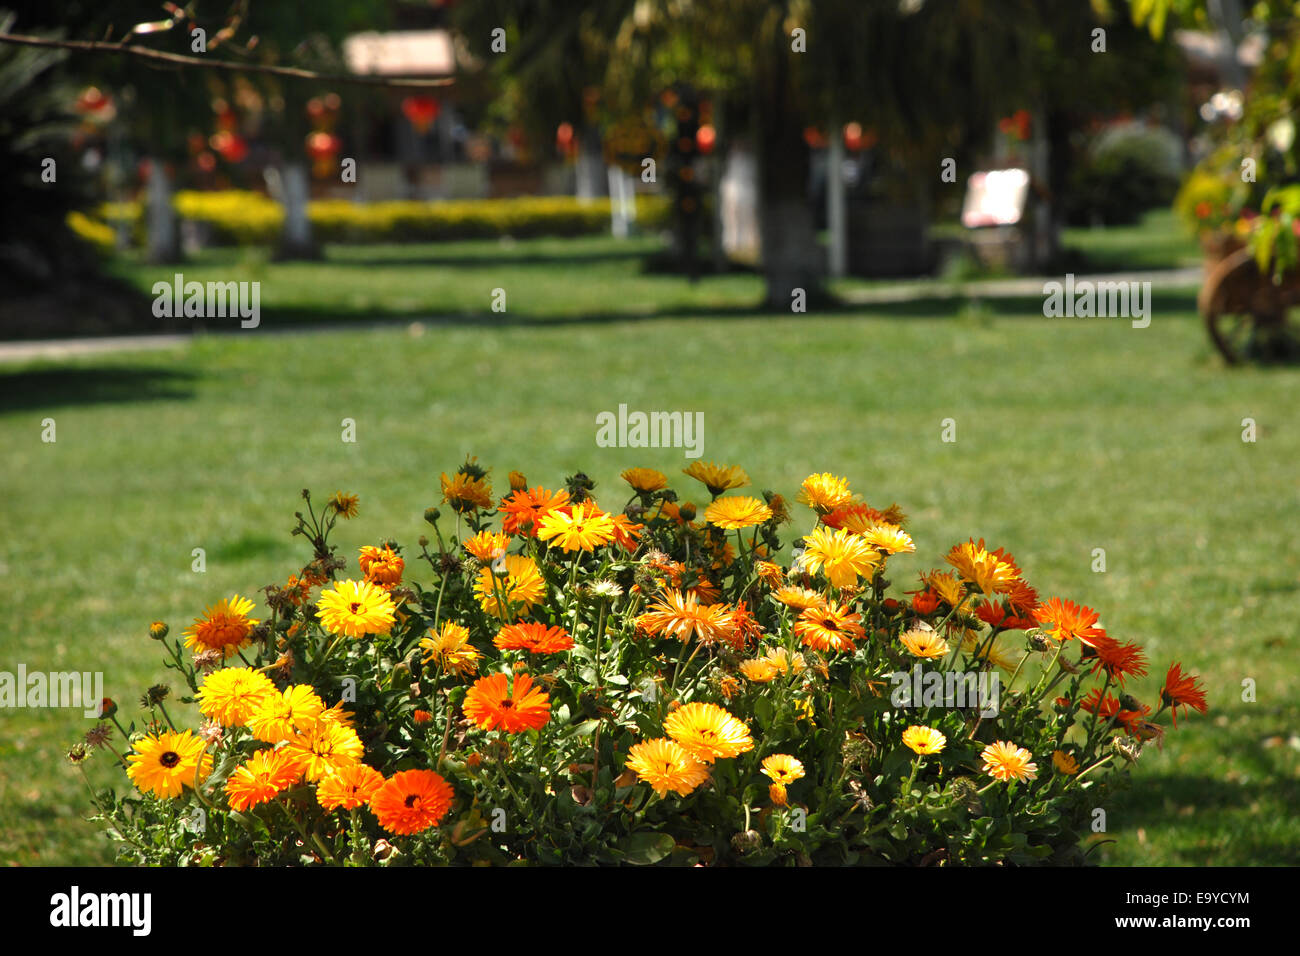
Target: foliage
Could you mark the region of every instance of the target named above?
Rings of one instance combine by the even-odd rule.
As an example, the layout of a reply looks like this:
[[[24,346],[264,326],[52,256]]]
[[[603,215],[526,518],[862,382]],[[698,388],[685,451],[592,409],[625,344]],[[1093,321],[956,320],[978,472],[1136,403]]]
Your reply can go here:
[[[1181,140],[1165,128],[1126,123],[1107,128],[1097,135],[1088,146],[1082,162],[1075,170],[1072,187],[1066,196],[1067,218],[1074,224],[1128,225],[1138,222],[1144,212],[1168,204],[1176,196],[1182,173]]]

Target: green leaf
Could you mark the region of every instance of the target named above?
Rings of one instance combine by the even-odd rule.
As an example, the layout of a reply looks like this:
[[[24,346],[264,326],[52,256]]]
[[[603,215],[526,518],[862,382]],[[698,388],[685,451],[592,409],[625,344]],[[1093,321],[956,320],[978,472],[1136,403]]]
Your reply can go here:
[[[675,840],[669,835],[642,831],[632,834],[619,843],[619,848],[625,852],[627,862],[636,865],[651,865],[669,856],[675,847]]]

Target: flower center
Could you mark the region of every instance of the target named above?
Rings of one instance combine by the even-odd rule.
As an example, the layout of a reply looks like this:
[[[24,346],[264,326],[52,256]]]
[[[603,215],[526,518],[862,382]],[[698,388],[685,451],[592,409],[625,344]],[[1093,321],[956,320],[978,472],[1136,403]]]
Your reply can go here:
[[[180,763],[180,758],[178,754],[172,751],[168,751],[162,755],[159,759],[160,764],[168,769],[176,766]]]
[[[404,798],[404,803],[407,808],[411,808],[415,807],[419,800],[418,794],[409,794]]]

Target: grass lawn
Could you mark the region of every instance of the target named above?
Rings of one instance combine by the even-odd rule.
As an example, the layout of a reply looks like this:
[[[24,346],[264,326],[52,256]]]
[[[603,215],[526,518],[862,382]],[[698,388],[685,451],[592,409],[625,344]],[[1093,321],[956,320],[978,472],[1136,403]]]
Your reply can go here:
[[[99,670],[128,717],[145,685],[167,680],[147,623],[163,618],[178,632],[213,599],[283,580],[306,554],[288,533],[301,488],[361,494],[361,518],[339,529],[342,554],[391,534],[409,547],[425,529],[421,512],[438,501],[438,473],[476,454],[501,486],[512,467],[551,487],[579,468],[590,473],[601,502],[622,501],[618,471],[638,463],[673,473],[688,463],[679,450],[602,449],[595,445],[595,415],[625,402],[631,409],[704,412],[704,459],[743,464],[758,486],[792,493],[812,470],[844,474],[870,502],[903,506],[919,553],[896,561],[896,584],[939,562],[950,544],[974,535],[1011,550],[1044,597],[1058,593],[1100,608],[1110,633],[1143,643],[1157,671],[1133,690],[1150,702],[1171,659],[1203,674],[1212,706],[1142,757],[1133,787],[1108,804],[1103,861],[1128,864],[1300,863],[1300,704],[1296,700],[1295,612],[1300,585],[1300,369],[1223,369],[1194,316],[1193,293],[1158,297],[1149,329],[1112,319],[1044,320],[1039,300],[913,304],[774,318],[747,310],[760,288],[752,275],[687,282],[638,270],[647,242],[540,241],[333,251],[326,264],[276,265],[220,251],[185,269],[186,278],[262,279],[262,328],[201,338],[183,349],[0,368],[1,517],[0,576],[12,606],[0,628],[0,670]],[[113,848],[85,821],[85,785],[60,754],[90,723],[71,710],[8,711],[0,739],[0,861],[19,863],[108,863]],[[437,317],[439,322],[313,334],[272,334],[304,318]],[[125,782],[100,758],[87,768],[94,785]],[[122,267],[144,286],[171,271]],[[509,312],[488,311],[494,287],[507,288]],[[42,418],[57,420],[57,443],[41,442]],[[942,419],[956,419],[957,442],[940,441]],[[1258,442],[1241,441],[1244,417],[1258,422]],[[206,549],[207,572],[192,572],[192,548]],[[356,443],[341,441],[341,419],[356,420]],[[1092,572],[1094,548],[1105,548],[1107,572]],[[1255,682],[1256,702],[1242,702],[1244,679]]]

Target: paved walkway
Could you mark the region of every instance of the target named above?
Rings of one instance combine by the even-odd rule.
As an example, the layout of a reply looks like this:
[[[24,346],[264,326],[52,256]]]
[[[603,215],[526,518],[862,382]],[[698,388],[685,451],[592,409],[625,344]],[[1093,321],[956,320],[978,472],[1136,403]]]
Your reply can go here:
[[[922,300],[980,297],[1026,297],[1042,295],[1044,282],[1063,281],[1064,275],[952,282],[936,279],[887,283],[866,288],[845,290],[837,294],[842,301],[852,304],[886,304]],[[123,352],[183,348],[194,339],[191,333],[178,333],[8,342],[0,342],[0,364],[24,362],[37,359],[62,359]],[[1200,267],[1160,271],[1075,275],[1075,282],[1152,282],[1152,289],[1177,289],[1199,286],[1204,275]],[[302,325],[276,331],[280,333],[308,334],[320,331],[334,332],[411,324],[404,320],[386,320],[373,323],[339,323],[317,326]]]

